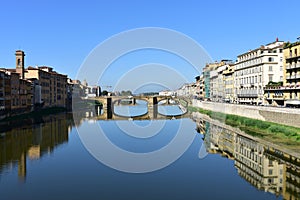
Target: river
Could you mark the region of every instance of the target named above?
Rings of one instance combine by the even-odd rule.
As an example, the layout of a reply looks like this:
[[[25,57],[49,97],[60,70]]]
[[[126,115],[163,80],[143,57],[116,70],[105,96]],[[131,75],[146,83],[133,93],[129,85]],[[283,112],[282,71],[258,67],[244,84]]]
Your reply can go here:
[[[300,195],[300,160],[297,156],[299,152],[290,153],[286,149],[269,145],[270,141],[263,141],[234,131],[221,123],[215,124],[197,117],[168,120],[97,120],[88,117],[83,113],[76,113],[76,121],[71,113],[61,113],[37,119],[30,119],[0,126],[0,194],[2,200],[19,199],[297,199]],[[161,109],[168,112],[168,107]]]

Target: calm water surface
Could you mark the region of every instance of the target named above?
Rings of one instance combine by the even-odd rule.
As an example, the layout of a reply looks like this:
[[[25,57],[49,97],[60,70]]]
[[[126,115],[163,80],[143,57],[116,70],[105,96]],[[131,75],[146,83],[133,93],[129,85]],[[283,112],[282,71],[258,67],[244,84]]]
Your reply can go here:
[[[141,121],[100,121],[82,118],[75,129],[71,114],[57,114],[40,119],[30,120],[11,126],[1,126],[0,137],[0,190],[1,200],[20,199],[298,199],[300,192],[300,165],[298,160],[280,149],[273,149],[252,139],[242,136],[216,125],[203,121],[197,123],[190,119],[173,120]],[[85,147],[81,139],[89,134],[92,139],[97,136],[97,127],[101,127],[106,139],[123,151],[137,155],[163,152],[164,154],[151,160],[145,160],[143,163],[125,159],[116,155],[111,151],[106,151],[100,147],[94,149],[101,150],[100,156],[107,155],[114,161],[114,165],[98,161],[95,155],[90,154],[91,149]],[[161,169],[146,173],[127,173],[116,169],[120,165],[125,165],[131,169],[135,166],[137,170],[154,165],[160,164]],[[163,159],[170,159],[170,163],[164,163]],[[102,141],[93,140],[96,146]],[[185,136],[178,139],[177,135]]]

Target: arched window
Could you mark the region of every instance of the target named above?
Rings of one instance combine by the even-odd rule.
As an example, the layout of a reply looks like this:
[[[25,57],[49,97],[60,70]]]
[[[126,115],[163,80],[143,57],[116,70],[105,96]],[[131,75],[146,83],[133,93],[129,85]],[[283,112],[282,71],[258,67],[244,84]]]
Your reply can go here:
[[[21,66],[21,62],[20,57],[17,61],[17,66],[20,67]]]

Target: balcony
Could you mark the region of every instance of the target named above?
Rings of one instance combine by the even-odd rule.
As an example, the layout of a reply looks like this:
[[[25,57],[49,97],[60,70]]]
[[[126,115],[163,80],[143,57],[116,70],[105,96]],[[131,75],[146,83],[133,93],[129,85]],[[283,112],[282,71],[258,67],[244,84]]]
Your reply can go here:
[[[272,95],[273,100],[274,99],[283,100],[284,99],[284,95],[279,93],[279,94]]]
[[[241,98],[249,97],[256,98],[258,97],[258,94],[237,94],[238,97]]]
[[[287,70],[292,69],[292,65],[291,64],[287,64],[286,67]]]
[[[288,55],[286,58],[286,60],[295,59],[295,60],[299,58],[300,57],[299,54],[291,53],[293,54]]]
[[[287,75],[286,78],[287,80],[300,79],[300,74],[295,74],[291,75]]]

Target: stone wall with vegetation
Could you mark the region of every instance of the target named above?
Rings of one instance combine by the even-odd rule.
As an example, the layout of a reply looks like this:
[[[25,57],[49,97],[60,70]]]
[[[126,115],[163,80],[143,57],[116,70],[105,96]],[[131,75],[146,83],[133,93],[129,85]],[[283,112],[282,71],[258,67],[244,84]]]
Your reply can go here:
[[[227,114],[231,114],[250,118],[255,119],[263,120],[264,121],[268,121],[276,123],[283,124],[291,126],[300,127],[300,109],[287,108],[271,107],[255,106],[243,105],[231,104],[211,102],[203,101],[193,100],[192,105],[196,107],[199,107],[203,109],[210,110],[217,112],[221,112]]]

